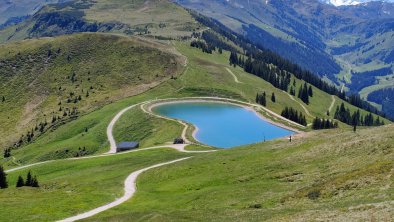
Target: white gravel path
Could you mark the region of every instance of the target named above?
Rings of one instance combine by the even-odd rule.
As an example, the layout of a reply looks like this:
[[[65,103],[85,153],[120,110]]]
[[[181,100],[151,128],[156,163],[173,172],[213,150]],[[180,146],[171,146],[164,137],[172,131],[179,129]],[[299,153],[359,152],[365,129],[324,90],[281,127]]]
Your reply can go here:
[[[142,173],[151,169],[171,164],[185,160],[190,158],[192,157],[185,157],[187,158],[183,158],[163,163],[158,164],[148,167],[142,169],[134,172],[130,174],[127,178],[124,183],[124,191],[125,191],[124,195],[120,198],[112,202],[94,209],[84,213],[71,217],[58,221],[60,222],[71,222],[83,219],[90,217],[107,210],[117,206],[125,202],[131,198],[133,196],[137,189],[136,184],[137,177]]]

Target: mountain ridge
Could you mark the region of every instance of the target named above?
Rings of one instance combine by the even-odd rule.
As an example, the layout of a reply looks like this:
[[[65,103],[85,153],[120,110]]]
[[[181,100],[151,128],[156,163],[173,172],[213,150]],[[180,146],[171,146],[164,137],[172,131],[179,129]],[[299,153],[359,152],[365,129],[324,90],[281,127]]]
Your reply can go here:
[[[354,5],[363,4],[375,1],[378,2],[383,2],[394,3],[394,1],[392,0],[318,0],[324,3],[329,4],[336,6],[343,6]]]

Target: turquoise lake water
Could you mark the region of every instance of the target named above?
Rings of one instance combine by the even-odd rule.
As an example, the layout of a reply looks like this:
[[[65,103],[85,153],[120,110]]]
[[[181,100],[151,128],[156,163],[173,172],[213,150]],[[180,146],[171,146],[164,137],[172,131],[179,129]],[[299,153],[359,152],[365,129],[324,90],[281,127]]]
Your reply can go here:
[[[294,132],[278,127],[258,117],[255,112],[251,111],[239,106],[221,103],[201,102],[189,102],[185,103],[174,103],[164,104],[153,108],[153,111],[158,114],[164,116],[185,121],[199,127],[195,138],[202,143],[219,148],[229,148],[263,141],[288,136],[294,134]]]

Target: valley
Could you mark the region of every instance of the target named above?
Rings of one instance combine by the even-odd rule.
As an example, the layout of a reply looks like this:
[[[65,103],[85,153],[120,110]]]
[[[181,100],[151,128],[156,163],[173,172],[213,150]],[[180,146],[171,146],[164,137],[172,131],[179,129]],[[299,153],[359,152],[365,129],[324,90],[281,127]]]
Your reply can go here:
[[[360,98],[343,92],[333,85],[337,80],[324,80],[298,65],[298,61],[288,60],[269,50],[263,49],[253,40],[237,33],[239,20],[214,13],[215,7],[201,13],[181,7],[189,1],[137,0],[79,0],[47,5],[25,20],[0,30],[0,147],[5,150],[0,162],[6,173],[8,187],[0,190],[1,221],[245,221],[366,220],[389,221],[393,216],[394,131],[392,121]],[[15,186],[29,171],[37,178],[39,187]],[[337,57],[325,63],[310,61],[323,70],[336,69]],[[119,142],[136,141],[139,147],[119,153]],[[277,28],[277,33],[298,44],[300,40]],[[327,56],[327,50],[312,51],[317,59]],[[342,56],[353,66],[353,52]],[[366,70],[360,70],[356,73],[348,69],[350,80]],[[203,15],[216,15],[217,21]],[[269,136],[277,130],[286,133]],[[200,136],[207,132],[209,141]],[[3,174],[0,169],[0,188]],[[260,39],[270,39],[261,34]],[[214,131],[204,131],[211,127]]]
[[[217,0],[213,1],[198,1],[178,0],[179,4],[217,20],[234,31],[243,35],[257,45],[273,51],[330,81],[338,86],[345,83],[347,91],[354,93],[360,93],[364,99],[368,99],[368,94],[379,89],[392,87],[393,62],[392,58],[393,34],[394,5],[389,3],[371,2],[353,6],[347,6],[335,7],[331,5],[322,4],[313,0],[305,0],[289,1],[285,0],[260,2],[252,0],[247,2],[234,0],[228,1]],[[334,5],[341,4],[335,1]]]

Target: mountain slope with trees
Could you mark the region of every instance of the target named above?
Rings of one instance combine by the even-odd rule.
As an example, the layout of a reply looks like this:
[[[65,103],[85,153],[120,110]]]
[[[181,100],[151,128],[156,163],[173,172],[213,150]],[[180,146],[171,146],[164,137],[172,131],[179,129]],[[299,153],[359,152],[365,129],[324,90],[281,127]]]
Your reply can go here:
[[[184,62],[183,58],[169,52],[171,47],[157,43],[153,44],[145,41],[136,39],[104,34],[77,34],[69,36],[24,41],[0,46],[0,80],[1,84],[0,93],[2,100],[0,104],[1,133],[0,143],[2,147],[19,147],[31,143],[40,135],[49,130],[53,130],[63,124],[117,100],[141,93],[180,73]]]
[[[352,6],[335,7],[313,0],[295,0],[262,1],[252,0],[248,1],[230,0],[199,1],[180,0],[176,3],[197,11],[209,17],[216,19],[232,30],[242,35],[258,46],[271,50],[313,72],[331,81],[339,86],[343,84],[351,91],[357,93],[361,91],[364,98],[372,91],[394,84],[391,74],[394,73],[393,64],[394,29],[394,4],[390,3],[374,2]],[[362,85],[354,84],[360,77],[368,76],[369,80],[363,81]],[[376,71],[375,75],[368,74]]]

